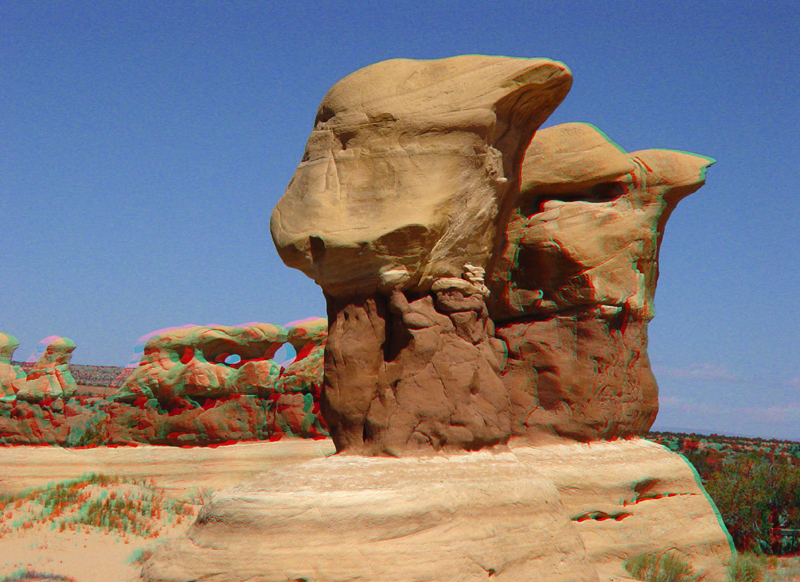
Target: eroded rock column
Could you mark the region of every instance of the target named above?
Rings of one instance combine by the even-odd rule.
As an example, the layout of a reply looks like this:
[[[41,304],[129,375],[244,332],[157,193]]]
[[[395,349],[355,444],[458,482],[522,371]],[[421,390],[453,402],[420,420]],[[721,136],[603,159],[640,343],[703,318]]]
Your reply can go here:
[[[313,278],[325,291],[330,319],[321,410],[339,450],[381,455],[455,448],[473,449],[504,442],[510,437],[508,400],[499,378],[499,352],[486,309],[482,270],[491,267],[519,188],[519,167],[532,134],[565,97],[572,79],[563,64],[540,59],[466,56],[434,61],[393,60],[367,67],[336,83],[323,100],[303,159],[271,218],[271,232],[282,260]]]
[[[35,365],[28,374],[25,385],[17,392],[17,399],[36,402],[49,398],[54,400],[61,399],[65,401],[71,398],[77,392],[77,384],[70,371],[70,364],[72,353],[77,347],[71,339],[56,336],[52,336],[43,340],[48,342],[42,355]]]
[[[13,355],[19,344],[17,338],[9,334],[0,333],[0,398],[8,400],[14,400],[18,391],[25,387],[26,379],[26,374],[19,366],[12,364]]]

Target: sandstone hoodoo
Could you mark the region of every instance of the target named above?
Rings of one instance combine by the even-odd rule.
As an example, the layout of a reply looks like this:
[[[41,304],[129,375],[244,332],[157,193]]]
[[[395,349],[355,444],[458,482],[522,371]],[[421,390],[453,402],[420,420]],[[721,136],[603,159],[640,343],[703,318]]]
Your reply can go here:
[[[393,454],[422,449],[471,449],[506,442],[510,435],[509,402],[498,375],[502,364],[485,311],[482,273],[491,263],[519,189],[519,167],[533,133],[566,96],[572,77],[563,64],[541,59],[465,56],[435,61],[392,60],[367,67],[338,82],[323,99],[303,160],[272,215],[271,230],[278,252],[288,265],[301,269],[322,287],[327,297],[329,326],[322,400],[323,414],[339,451]]]
[[[76,347],[72,340],[56,336],[52,336],[43,340],[47,342],[44,352],[36,364],[27,375],[25,386],[21,388],[16,395],[18,399],[35,402],[47,399],[57,400],[61,399],[65,401],[71,398],[77,390],[77,385],[70,371],[69,366],[72,354]]]
[[[434,450],[473,449],[505,443],[512,435],[534,439],[549,435],[584,441],[642,435],[652,425],[658,408],[657,389],[647,354],[647,324],[653,316],[658,251],[667,218],[680,200],[703,185],[709,158],[661,149],[627,153],[592,126],[572,122],[533,133],[564,97],[572,82],[565,66],[550,61],[471,56],[435,61],[390,61],[365,68],[337,83],[323,100],[302,163],[272,215],[272,236],[284,261],[311,276],[324,290],[330,318],[321,409],[339,451],[393,455]]]
[[[19,345],[19,341],[14,336],[0,332],[0,398],[13,400],[16,396],[17,392],[24,387],[26,379],[26,374],[19,366],[12,364],[13,355]]]
[[[323,99],[305,154],[271,220],[272,236],[282,260],[316,280],[327,299],[328,327],[320,408],[339,454],[273,471],[211,498],[185,537],[162,548],[142,568],[146,582],[188,582],[198,580],[457,582],[466,580],[607,582],[629,578],[622,563],[640,552],[674,552],[685,555],[706,581],[722,582],[732,546],[692,469],[683,458],[640,437],[656,419],[657,390],[647,357],[647,323],[652,319],[659,247],[667,218],[680,199],[702,186],[709,158],[659,149],[627,154],[591,125],[567,124],[535,132],[568,92],[572,78],[563,64],[539,59],[469,56],[433,61],[388,61],[359,70],[336,84]]]

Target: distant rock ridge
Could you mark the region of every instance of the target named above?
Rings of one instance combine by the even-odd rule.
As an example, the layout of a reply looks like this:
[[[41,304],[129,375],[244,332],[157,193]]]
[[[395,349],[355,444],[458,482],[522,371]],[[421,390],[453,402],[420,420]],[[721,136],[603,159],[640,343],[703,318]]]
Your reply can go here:
[[[159,334],[147,341],[141,364],[135,368],[71,365],[67,360],[75,346],[68,340],[50,341],[39,363],[16,365],[10,362],[18,343],[13,336],[0,336],[0,387],[4,390],[0,402],[0,444],[49,444],[65,446],[88,446],[129,444],[204,445],[243,440],[272,440],[284,437],[324,438],[329,434],[318,412],[327,321],[311,318],[285,328],[263,324],[224,328],[194,327]],[[297,355],[284,368],[270,359],[283,344],[291,345]],[[65,383],[59,391],[44,380]],[[240,358],[239,362],[224,363],[232,354]],[[106,386],[106,391],[86,390],[91,386]],[[78,384],[85,388],[78,394]],[[36,383],[30,388],[29,379]]]
[[[128,368],[116,366],[77,364],[71,362],[69,366],[71,374],[75,380],[77,385],[105,387],[112,386],[119,377]],[[33,369],[35,362],[29,362],[11,361],[12,364],[20,367],[26,374]]]

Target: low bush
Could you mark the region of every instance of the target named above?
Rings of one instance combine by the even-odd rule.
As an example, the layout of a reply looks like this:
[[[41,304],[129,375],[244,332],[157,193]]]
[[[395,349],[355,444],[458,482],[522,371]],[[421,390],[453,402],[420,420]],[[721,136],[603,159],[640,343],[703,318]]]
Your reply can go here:
[[[643,553],[628,559],[623,565],[634,577],[645,582],[698,582],[702,577],[696,574],[687,560],[672,552],[667,552],[657,553]]]
[[[735,556],[728,568],[728,582],[763,582],[765,573],[764,560],[751,553],[746,553]]]
[[[169,500],[165,498],[163,491],[144,479],[118,477],[99,474],[91,474],[79,479],[75,479],[15,494],[0,495],[0,537],[17,529],[24,530],[46,524],[57,531],[76,530],[83,528],[95,528],[123,536],[156,537],[163,526],[162,517],[169,523],[181,524],[185,520],[192,520],[199,509],[199,504],[195,498],[209,494],[203,490],[188,499]]]

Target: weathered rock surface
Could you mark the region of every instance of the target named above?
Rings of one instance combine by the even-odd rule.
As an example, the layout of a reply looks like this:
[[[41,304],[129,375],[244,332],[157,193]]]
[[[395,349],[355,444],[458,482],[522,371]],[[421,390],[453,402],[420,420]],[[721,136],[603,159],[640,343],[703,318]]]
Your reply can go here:
[[[497,266],[487,284],[492,292],[490,312],[497,326],[497,336],[507,344],[509,360],[504,378],[512,403],[512,424],[515,435],[545,431],[580,440],[623,437],[645,433],[654,422],[658,407],[656,386],[647,355],[647,324],[654,315],[653,302],[658,274],[658,252],[667,219],[679,201],[703,185],[710,158],[666,150],[649,150],[628,154],[589,124],[566,124],[539,131],[527,151],[522,170],[522,189],[505,231],[506,241]]]
[[[271,230],[278,252],[288,265],[302,270],[324,288],[328,305],[329,335],[326,349],[322,412],[338,449],[371,454],[399,454],[434,449],[475,449],[503,442],[510,436],[509,402],[498,376],[502,361],[485,304],[483,274],[502,238],[502,230],[519,188],[519,168],[531,135],[565,97],[572,78],[564,65],[545,60],[466,56],[434,61],[393,60],[367,67],[336,83],[323,100],[304,157],[271,219]]]
[[[13,354],[19,345],[19,341],[13,336],[9,334],[0,333],[0,399],[7,400],[15,398],[18,391],[23,388],[26,381],[26,374],[19,366],[12,364]]]
[[[281,394],[264,399],[251,395],[232,395],[225,398],[207,400],[203,406],[190,406],[165,410],[154,400],[130,404],[80,396],[58,406],[58,401],[27,402],[18,400],[0,402],[0,445],[35,445],[46,444],[70,447],[148,444],[182,446],[201,446],[251,440],[276,440],[284,437],[323,438],[328,434],[314,410],[314,401],[309,406],[303,394]]]
[[[318,421],[318,405],[322,376],[324,346],[327,333],[327,320],[310,318],[289,329],[268,324],[256,323],[239,327],[220,326],[179,328],[156,336],[147,341],[140,364],[130,373],[114,398],[118,401],[131,403],[140,400],[157,399],[164,407],[184,406],[186,397],[203,402],[207,399],[226,398],[236,394],[275,399],[275,406],[289,412],[284,416],[286,434],[299,435]],[[288,342],[296,351],[296,356],[285,370],[273,360],[277,351]]]
[[[234,393],[245,394],[265,394],[271,389],[280,372],[279,366],[271,359],[286,340],[286,329],[268,324],[255,324],[241,327],[220,326],[179,328],[156,336],[147,341],[141,363],[131,374],[121,388],[119,398],[131,401],[140,398],[156,398],[165,402],[182,397],[205,398],[220,398]],[[226,359],[233,355],[242,359],[236,364],[226,364]]]
[[[642,552],[673,550],[683,554],[709,582],[724,582],[724,564],[732,557],[728,538],[691,468],[682,457],[646,440],[633,440],[585,444],[575,443],[514,447],[510,453],[480,452],[398,459],[334,456],[275,470],[214,496],[184,538],[159,550],[142,571],[146,582],[228,581],[259,580],[266,582],[304,579],[313,582],[360,580],[424,581],[475,580],[607,580],[630,577],[621,565],[626,559]]]
[[[542,59],[524,59],[470,55],[430,61],[392,60],[365,67],[334,84],[322,101],[302,162],[272,215],[271,230],[279,254],[286,263],[313,278],[329,295],[372,294],[380,287],[427,290],[438,277],[461,277],[464,263],[485,267],[495,243],[495,225],[516,196],[521,159],[534,131],[562,101],[571,86],[571,76],[563,64]]]
[[[504,356],[503,348],[492,336],[493,329],[485,308],[482,284],[454,278],[441,278],[435,283],[430,293],[410,297],[396,289],[387,301],[381,294],[369,299],[331,298],[328,305],[332,315],[326,350],[324,390],[321,401],[321,410],[338,449],[357,453],[394,455],[435,450],[473,450],[506,442],[510,433],[509,400],[499,376]]]
[[[275,423],[273,435],[312,437],[327,436],[328,432],[320,413],[320,396],[323,378],[324,362],[324,352],[327,336],[327,320],[323,318],[312,318],[304,321],[291,323],[287,333],[287,341],[295,350],[296,356],[276,380],[270,396],[274,407]]]
[[[447,457],[387,458],[340,456],[316,460],[274,471],[214,496],[213,501],[204,507],[186,538],[161,548],[143,568],[143,579],[149,582],[186,582],[198,580],[283,582],[287,580],[330,581],[439,582],[492,579],[514,581],[597,581],[597,574],[587,560],[575,523],[568,518],[554,485],[509,453],[478,452]]]
[[[576,524],[590,561],[596,568],[602,580],[630,577],[622,565],[626,559],[647,552],[661,552],[671,549],[682,555],[707,582],[723,582],[727,580],[725,566],[732,557],[733,547],[723,523],[690,463],[680,455],[650,441],[637,439],[581,444],[558,444],[532,447],[523,445],[516,439],[512,441],[512,449],[521,461],[552,481],[559,491],[567,513]]]
[[[11,336],[1,335],[0,378],[8,378],[2,385],[8,394],[0,399],[0,444],[11,445],[49,444],[71,447],[146,443],[166,445],[206,445],[245,440],[276,440],[283,437],[324,438],[329,435],[319,410],[327,319],[312,318],[297,323],[288,329],[262,324],[233,328],[184,328],[154,337],[146,345],[142,361],[122,387],[110,388],[106,395],[73,394],[76,387],[58,395],[46,383],[47,392],[40,388],[29,390],[24,372],[9,362],[18,342]],[[71,342],[65,340],[51,344],[31,374],[38,369],[38,384],[54,377],[58,382],[69,367],[69,358],[62,352],[70,350]],[[297,351],[285,370],[270,359],[285,341]],[[226,365],[223,360],[234,354],[243,358],[240,362]],[[15,397],[18,389],[23,397]]]
[[[74,395],[77,388],[77,384],[71,374],[69,366],[72,354],[76,347],[70,339],[56,336],[45,338],[48,342],[42,355],[36,364],[27,375],[26,384],[17,391],[17,399],[34,402],[48,399],[55,400],[60,399],[66,401]]]

